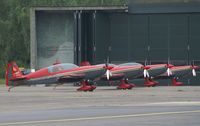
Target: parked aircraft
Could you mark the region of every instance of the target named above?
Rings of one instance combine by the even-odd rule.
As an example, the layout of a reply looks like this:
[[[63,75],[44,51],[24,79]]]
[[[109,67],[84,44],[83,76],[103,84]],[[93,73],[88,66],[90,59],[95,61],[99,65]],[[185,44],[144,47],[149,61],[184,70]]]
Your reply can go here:
[[[158,82],[153,80],[153,78],[154,78],[164,73],[166,73],[166,76],[170,76],[172,74],[171,69],[171,67],[172,69],[174,65],[170,64],[155,64],[153,65],[148,65],[145,67],[149,67],[147,76],[144,76],[145,81],[144,85],[148,87],[155,86],[159,84]]]
[[[139,63],[133,62],[129,63],[125,63],[117,65],[109,64],[108,65],[108,66],[112,66],[114,68],[110,69],[110,74],[107,74],[101,77],[100,80],[109,81],[120,81],[120,83],[117,88],[118,89],[131,89],[136,85],[134,84],[130,84],[128,80],[130,79],[143,78],[144,76],[145,80],[145,86],[156,86],[158,83],[155,81],[151,80],[152,77],[157,76],[164,73],[170,69],[173,65],[161,64],[151,65],[147,65],[145,66]],[[87,62],[84,62],[80,65],[91,65]]]
[[[99,65],[83,66],[80,67],[74,64],[68,63],[64,63],[58,64],[60,63],[44,68],[43,68],[32,73],[26,74],[28,75],[23,75],[22,73],[15,62],[11,62],[7,64],[6,71],[6,85],[8,88],[8,92],[13,87],[15,87],[21,85],[27,85],[46,84],[60,84],[72,82],[81,82],[82,86],[76,90],[83,91],[93,91],[96,87],[97,86],[90,85],[88,84],[88,80],[92,80],[105,74],[105,73],[109,74],[109,69],[113,68],[104,64]]]
[[[166,71],[165,73],[164,73],[154,78],[157,79],[171,79],[172,81],[172,85],[175,86],[179,86],[183,85],[183,82],[179,82],[177,81],[178,79],[184,77],[189,76],[193,75],[191,76],[196,76],[196,70],[200,69],[200,67],[198,66],[189,65],[185,66],[174,66],[170,68],[171,72],[169,77]]]
[[[21,72],[15,62],[11,62],[7,64],[6,71],[6,85],[8,88],[8,92],[13,87],[24,85],[48,84],[55,84],[55,83],[59,85],[64,83],[75,82],[80,82],[82,86],[76,90],[81,91],[92,91],[97,87],[88,83],[90,80],[93,81],[98,78],[101,80],[112,81],[121,81],[117,88],[120,89],[131,89],[136,85],[129,83],[128,79],[145,78],[145,86],[155,86],[159,83],[153,80],[154,79],[167,78],[171,78],[173,85],[178,86],[183,84],[182,82],[178,82],[177,79],[184,76],[189,75],[191,72],[193,76],[197,76],[195,70],[200,68],[197,66],[174,66],[170,64],[143,65],[139,63],[131,62],[133,63],[124,63],[119,65],[109,64],[90,65],[89,63],[80,65],[80,67],[74,64],[68,63],[56,63],[53,65],[25,75]]]

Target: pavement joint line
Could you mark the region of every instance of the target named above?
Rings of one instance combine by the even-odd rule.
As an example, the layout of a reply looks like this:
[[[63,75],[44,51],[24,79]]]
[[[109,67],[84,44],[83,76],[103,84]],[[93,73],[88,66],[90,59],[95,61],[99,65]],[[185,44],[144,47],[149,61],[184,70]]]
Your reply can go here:
[[[200,110],[192,110],[190,111],[184,111],[168,112],[162,112],[152,113],[136,114],[119,115],[109,116],[103,116],[91,117],[79,118],[65,119],[49,120],[32,121],[20,122],[3,123],[0,123],[0,126],[16,125],[32,124],[45,123],[49,123],[62,122],[77,121],[93,120],[104,119],[109,119],[122,118],[135,117],[150,116],[166,115],[181,114],[199,113],[200,113]]]

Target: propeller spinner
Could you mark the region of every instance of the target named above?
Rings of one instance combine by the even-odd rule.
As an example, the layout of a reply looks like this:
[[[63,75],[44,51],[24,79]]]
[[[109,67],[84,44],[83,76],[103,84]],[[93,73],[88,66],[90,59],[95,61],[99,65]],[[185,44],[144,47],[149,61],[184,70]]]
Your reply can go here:
[[[149,73],[147,69],[144,69],[143,73],[144,77],[144,78],[149,77]]]
[[[105,64],[105,68],[107,69],[106,72],[106,77],[108,81],[110,78],[111,75],[112,77],[112,73],[110,71],[111,68],[112,70],[113,66],[109,66],[109,58],[108,56]]]
[[[196,70],[200,68],[199,66],[194,66],[194,65],[190,68],[192,68],[192,74],[193,76],[197,76],[196,71]]]
[[[195,76],[196,76],[196,72],[195,69],[192,69],[192,75]]]

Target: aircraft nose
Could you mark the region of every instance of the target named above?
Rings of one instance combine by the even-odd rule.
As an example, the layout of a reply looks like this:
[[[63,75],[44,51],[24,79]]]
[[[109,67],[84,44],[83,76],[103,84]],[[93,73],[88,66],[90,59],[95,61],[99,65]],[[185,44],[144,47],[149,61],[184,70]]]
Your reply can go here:
[[[198,66],[192,66],[192,69],[196,69],[194,70],[200,69],[200,67]]]
[[[151,68],[150,66],[142,66],[142,68],[147,70]]]
[[[110,70],[114,67],[112,66],[105,66],[102,68],[108,69],[106,70]]]
[[[169,64],[167,64],[166,66],[167,68],[171,68],[175,65]]]

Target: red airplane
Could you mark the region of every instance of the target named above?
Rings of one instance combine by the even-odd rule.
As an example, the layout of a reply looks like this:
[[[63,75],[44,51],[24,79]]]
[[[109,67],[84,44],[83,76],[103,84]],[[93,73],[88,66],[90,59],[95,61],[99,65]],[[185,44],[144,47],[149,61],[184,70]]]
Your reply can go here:
[[[115,66],[110,70],[110,74],[107,74],[101,77],[101,80],[110,81],[114,81],[119,80],[120,82],[120,83],[117,88],[118,89],[131,89],[136,86],[134,85],[136,84],[132,84],[128,82],[128,79],[133,79],[143,75],[143,73],[144,69],[148,69],[146,68],[141,64],[133,62],[134,63],[126,63],[118,65],[114,65],[110,64],[107,66]]]
[[[200,69],[200,67],[198,66],[194,66],[189,65],[185,66],[174,66],[170,68],[170,72],[168,72],[170,73],[166,72],[154,78],[157,79],[171,79],[172,81],[172,85],[175,86],[179,86],[183,85],[183,82],[178,82],[178,80],[177,82],[178,78],[184,77],[189,75],[196,76],[196,70]],[[170,76],[167,75],[171,74],[170,75]]]
[[[164,73],[166,73],[166,76],[170,76],[171,70],[171,68],[175,65],[169,64],[156,64],[152,65],[147,65],[146,67],[150,68],[147,70],[147,72],[146,77],[144,73],[144,77],[145,81],[144,85],[148,87],[153,87],[159,84],[158,82],[153,80],[153,78],[158,76]]]
[[[110,74],[109,73],[109,69],[113,68],[111,67],[103,64],[99,65],[83,66],[80,67],[74,64],[68,63],[64,63],[60,64],[60,63],[44,68],[41,69],[32,73],[26,74],[28,75],[23,75],[22,73],[15,62],[11,62],[7,64],[6,71],[6,85],[8,88],[8,92],[12,88],[21,85],[27,85],[46,84],[60,84],[72,82],[81,82],[82,86],[76,90],[81,91],[93,91],[96,87],[97,86],[90,85],[88,84],[88,80],[94,80],[94,79],[103,75],[106,73]]]

